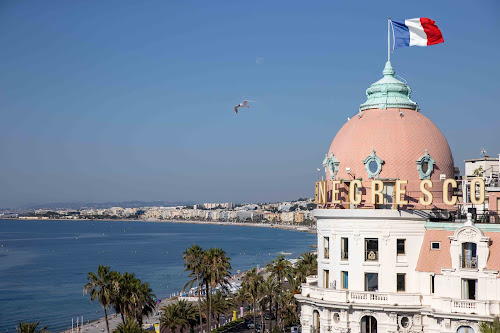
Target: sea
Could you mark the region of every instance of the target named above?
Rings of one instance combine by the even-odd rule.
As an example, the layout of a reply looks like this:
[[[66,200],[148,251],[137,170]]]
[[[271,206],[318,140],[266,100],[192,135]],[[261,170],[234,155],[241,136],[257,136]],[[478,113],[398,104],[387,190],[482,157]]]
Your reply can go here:
[[[40,326],[47,326],[51,332],[59,332],[71,327],[72,318],[83,317],[85,323],[103,317],[103,311],[98,302],[91,302],[89,295],[83,295],[83,288],[87,280],[87,272],[96,272],[98,265],[106,265],[119,272],[132,272],[144,282],[148,282],[159,299],[165,298],[181,290],[188,280],[181,254],[194,243],[205,249],[212,247],[222,248],[231,259],[232,274],[259,266],[263,266],[279,256],[280,252],[289,253],[288,258],[296,258],[306,251],[312,250],[311,245],[316,244],[316,234],[262,227],[225,225],[128,221],[28,220],[0,220],[0,332],[14,332],[19,321],[30,322],[40,321]]]

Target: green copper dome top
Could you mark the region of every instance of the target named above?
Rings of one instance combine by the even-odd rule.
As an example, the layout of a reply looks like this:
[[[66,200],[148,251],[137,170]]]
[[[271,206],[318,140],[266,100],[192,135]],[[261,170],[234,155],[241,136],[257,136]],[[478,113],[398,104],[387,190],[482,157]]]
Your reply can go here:
[[[370,86],[366,91],[367,101],[360,106],[360,111],[368,109],[378,108],[379,109],[395,108],[418,109],[418,105],[410,99],[411,93],[411,89],[407,84],[400,81],[394,77],[395,72],[390,61],[387,61],[383,73],[384,77]]]

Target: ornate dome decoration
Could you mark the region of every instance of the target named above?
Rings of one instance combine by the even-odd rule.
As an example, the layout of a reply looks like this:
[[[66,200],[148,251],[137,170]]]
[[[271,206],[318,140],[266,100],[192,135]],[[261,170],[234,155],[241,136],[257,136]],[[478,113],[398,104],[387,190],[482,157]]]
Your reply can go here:
[[[385,162],[377,156],[376,157],[375,151],[376,150],[372,149],[372,153],[367,157],[365,159],[363,162],[365,166],[365,168],[368,174],[368,178],[378,178],[380,173],[382,169],[382,164]]]
[[[399,80],[394,77],[395,73],[390,61],[387,61],[383,73],[384,77],[370,86],[366,91],[367,101],[360,106],[360,111],[370,109],[404,108],[418,110],[418,105],[410,99],[411,93],[411,88],[405,83]]]
[[[425,153],[425,154],[416,161],[417,165],[417,169],[419,173],[421,181],[423,179],[430,179],[430,176],[433,171],[435,162],[433,158],[428,154],[427,150],[426,148]]]
[[[325,158],[323,162],[323,166],[325,167],[325,172],[330,175],[330,180],[334,179],[338,171],[339,162],[332,152],[331,151],[330,156],[326,155],[325,154]]]

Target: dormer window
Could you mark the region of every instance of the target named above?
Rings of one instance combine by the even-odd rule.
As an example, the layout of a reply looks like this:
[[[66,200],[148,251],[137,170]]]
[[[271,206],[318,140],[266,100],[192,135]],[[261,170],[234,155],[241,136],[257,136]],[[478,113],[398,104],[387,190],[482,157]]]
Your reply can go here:
[[[460,257],[461,268],[476,268],[478,267],[477,256],[477,247],[476,243],[468,242],[464,242],[466,243],[462,243],[462,251]]]
[[[368,174],[368,178],[378,178],[382,168],[382,164],[385,162],[377,156],[374,149],[372,149],[372,153],[367,157],[365,159],[363,162],[365,166],[365,168]]]
[[[339,162],[336,158],[333,153],[330,153],[330,156],[326,155],[324,161],[323,160],[323,165],[325,169],[325,173],[329,174],[330,176],[330,180],[336,179],[335,178],[338,171]]]
[[[416,161],[417,165],[417,171],[419,172],[419,176],[421,180],[424,179],[430,179],[430,176],[433,171],[435,163],[434,159],[428,154],[427,150],[425,150],[425,154]]]

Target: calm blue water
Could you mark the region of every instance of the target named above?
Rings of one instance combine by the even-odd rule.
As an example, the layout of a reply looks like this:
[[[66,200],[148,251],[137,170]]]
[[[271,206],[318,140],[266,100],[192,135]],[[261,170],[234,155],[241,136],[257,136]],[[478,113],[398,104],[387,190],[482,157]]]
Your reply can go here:
[[[41,321],[41,325],[48,325],[50,331],[55,332],[71,327],[71,318],[84,315],[84,322],[104,316],[99,303],[91,303],[88,295],[82,293],[88,271],[96,271],[99,264],[109,265],[113,270],[133,272],[144,282],[149,282],[158,298],[162,298],[180,290],[188,279],[183,267],[182,252],[194,242],[203,248],[218,247],[226,251],[231,260],[233,271],[245,270],[257,265],[262,265],[277,257],[279,251],[291,252],[294,258],[306,251],[316,242],[316,235],[305,233],[275,229],[232,226],[141,222],[54,221],[34,221],[0,220],[0,332],[14,332],[17,321]]]

